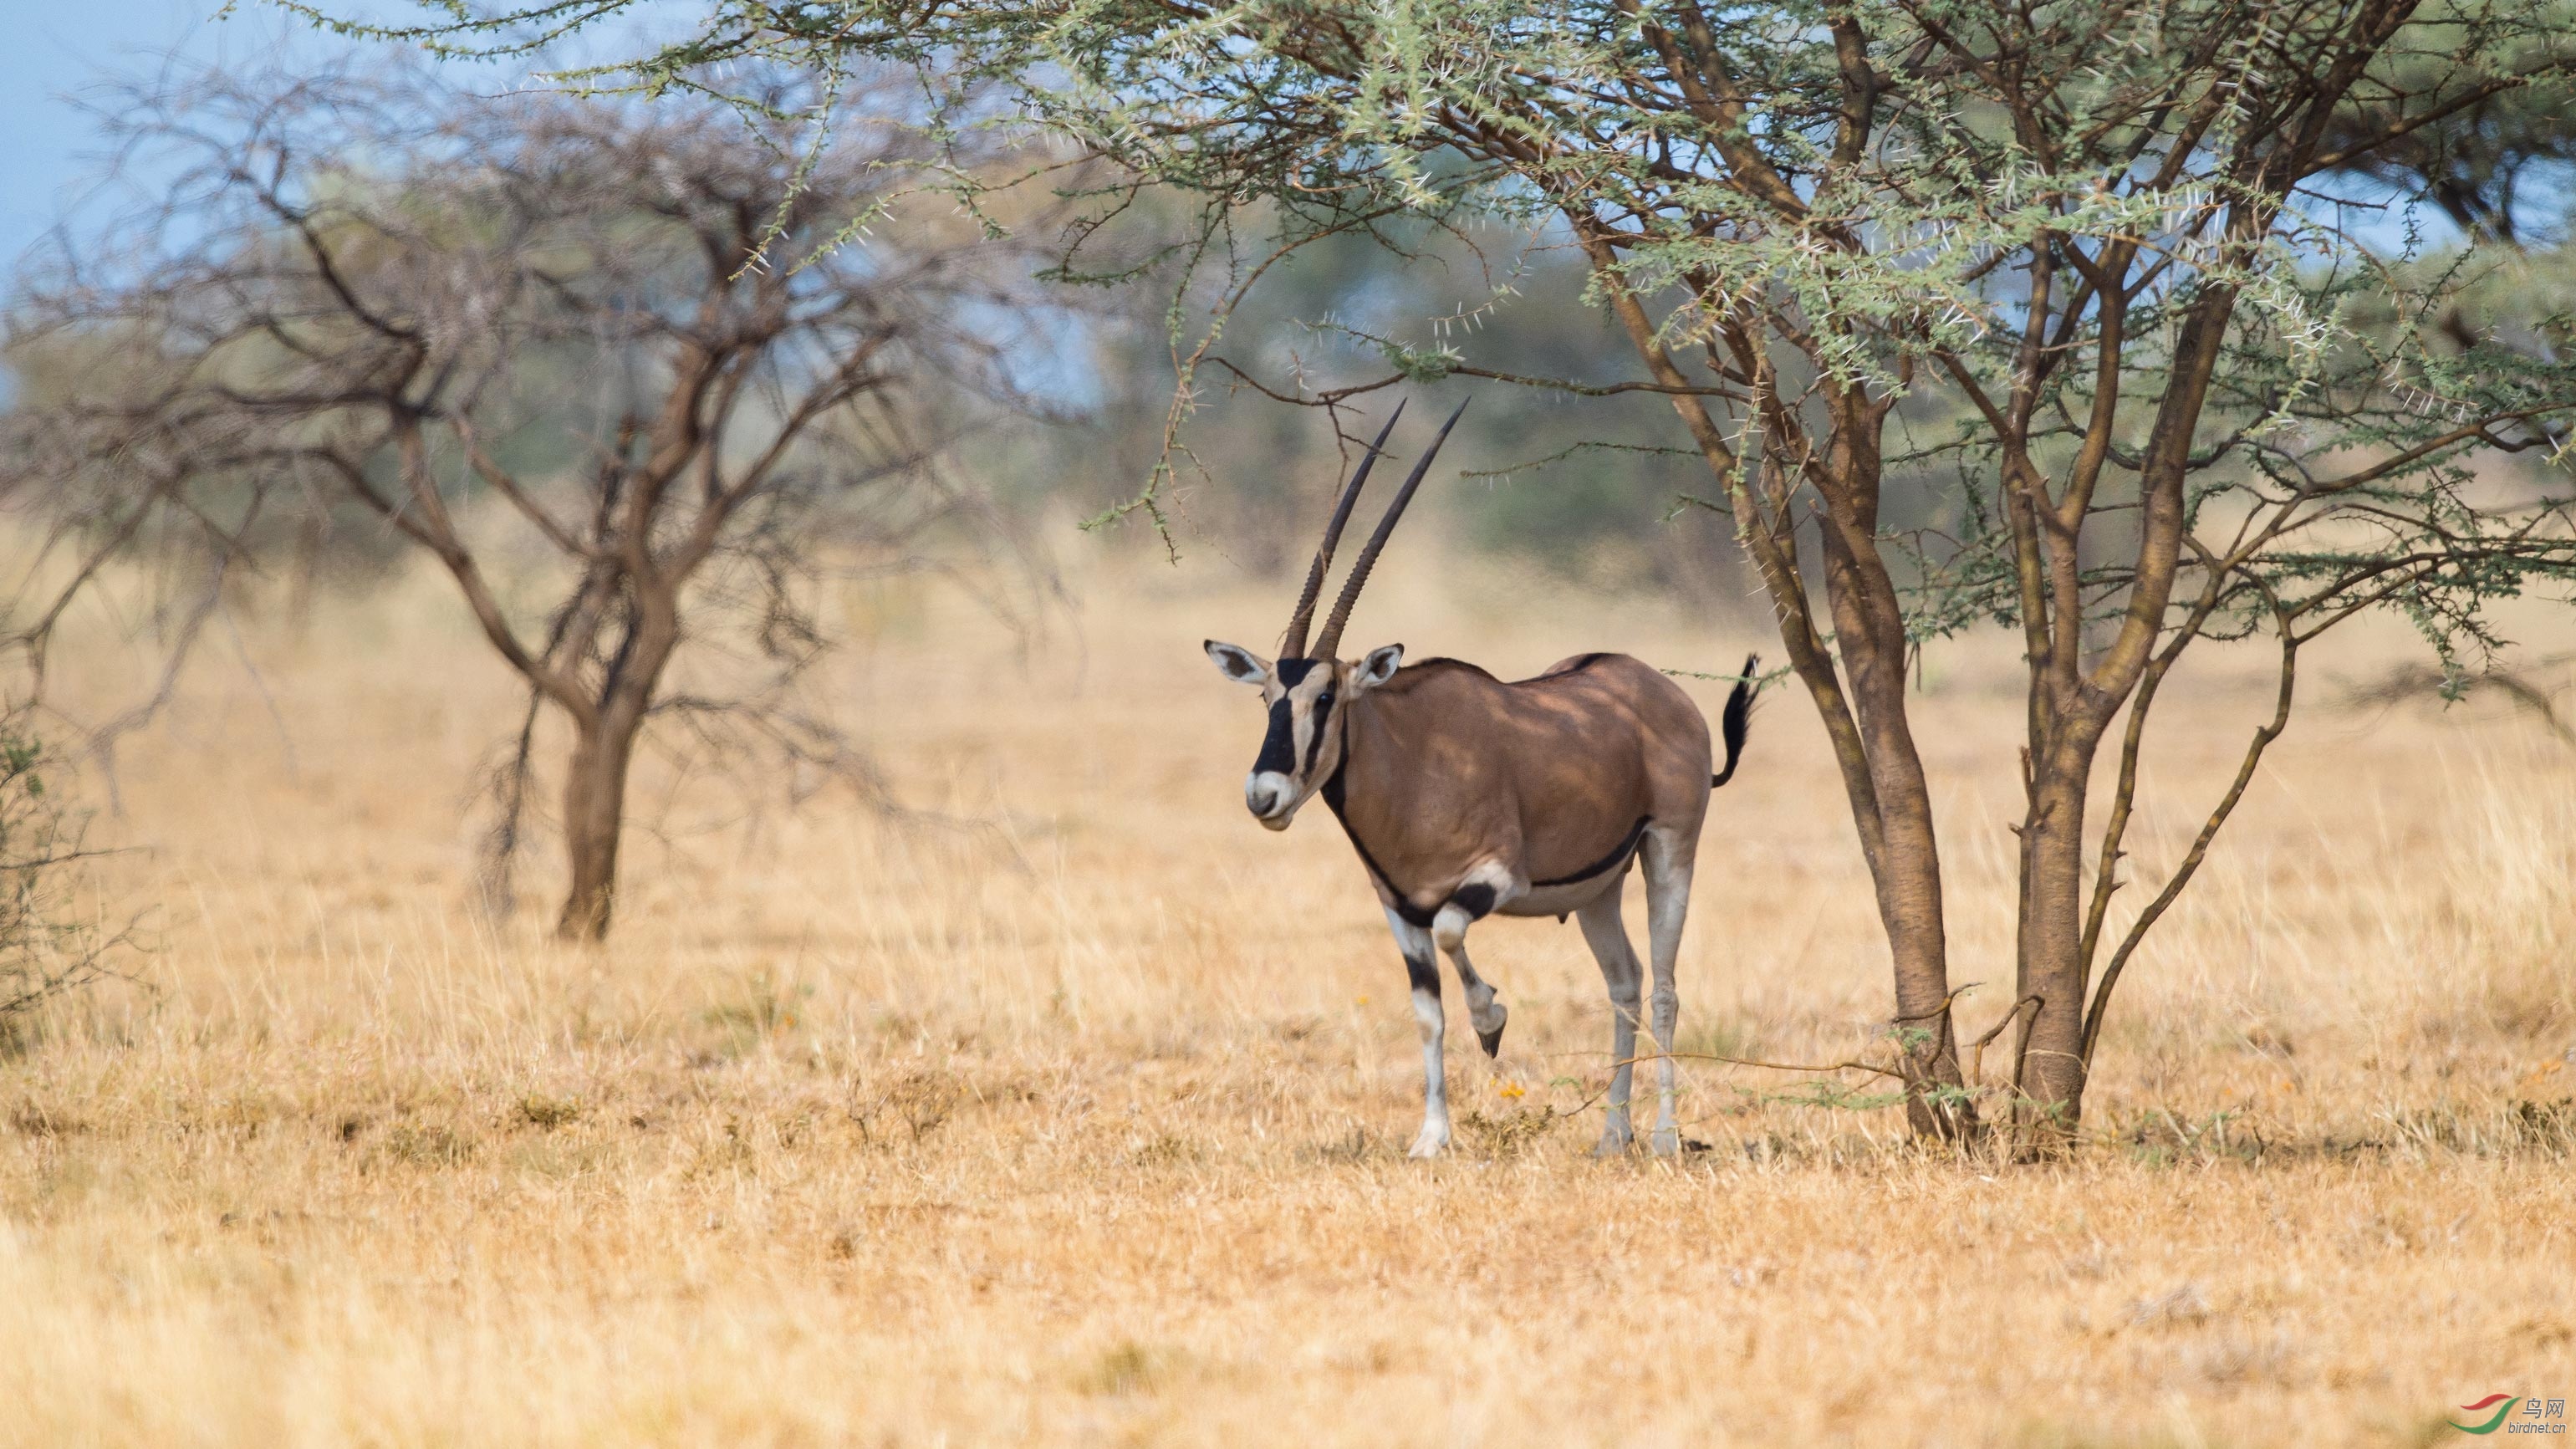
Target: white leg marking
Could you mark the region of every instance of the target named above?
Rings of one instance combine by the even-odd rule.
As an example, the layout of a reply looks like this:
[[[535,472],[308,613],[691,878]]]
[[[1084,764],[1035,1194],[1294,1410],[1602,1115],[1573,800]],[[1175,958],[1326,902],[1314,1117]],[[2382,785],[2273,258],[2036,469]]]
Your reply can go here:
[[[1495,991],[1475,970],[1464,946],[1467,927],[1472,923],[1466,913],[1454,906],[1444,908],[1435,918],[1431,938],[1451,962],[1466,993],[1472,1024],[1488,1057],[1498,1055],[1499,1042],[1507,1019],[1507,1009],[1497,1000]]]
[[[1453,901],[1436,913],[1431,934],[1439,948],[1450,959],[1466,991],[1472,1022],[1487,1056],[1496,1057],[1508,1012],[1495,998],[1494,989],[1479,976],[1466,953],[1464,943],[1467,930],[1479,916]],[[1490,912],[1526,893],[1511,868],[1498,860],[1489,860],[1468,871],[1457,894],[1470,894],[1470,888],[1481,887],[1486,894],[1483,911]]]
[[[1476,973],[1476,963],[1466,958],[1466,931],[1439,931],[1451,915],[1444,909],[1431,932],[1452,967],[1458,967],[1458,984],[1466,988],[1466,1017],[1476,1025],[1476,1042],[1488,1058],[1502,1053],[1502,1025],[1509,1014],[1494,996],[1494,987]]]
[[[1653,971],[1652,1028],[1658,1055],[1658,1109],[1651,1145],[1657,1155],[1672,1155],[1680,1150],[1676,1101],[1676,1063],[1671,1056],[1679,1011],[1675,975],[1679,948],[1688,909],[1694,866],[1667,837],[1651,830],[1642,853],[1646,867],[1650,947]]]
[[[1425,1111],[1423,1125],[1408,1154],[1415,1159],[1433,1157],[1451,1145],[1452,1133],[1446,1098],[1443,1049],[1445,1026],[1432,933],[1410,924],[1390,908],[1385,914],[1403,956],[1412,986],[1411,998],[1423,1047],[1425,1079]]]
[[[1606,1128],[1595,1150],[1598,1155],[1625,1153],[1633,1139],[1630,1110],[1634,1055],[1640,1003],[1641,971],[1621,921],[1620,891],[1616,883],[1593,902],[1578,909],[1577,915],[1585,938],[1602,971],[1613,1012],[1613,1076],[1608,1099]]]

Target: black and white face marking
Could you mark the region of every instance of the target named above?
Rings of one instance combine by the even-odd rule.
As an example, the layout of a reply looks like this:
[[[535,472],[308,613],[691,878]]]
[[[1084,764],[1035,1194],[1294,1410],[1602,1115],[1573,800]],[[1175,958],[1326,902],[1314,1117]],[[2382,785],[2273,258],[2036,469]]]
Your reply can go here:
[[[1269,718],[1260,751],[1244,783],[1246,807],[1267,829],[1285,830],[1304,801],[1340,761],[1335,736],[1339,667],[1330,661],[1290,658],[1274,662],[1262,687]]]
[[[1390,678],[1401,660],[1401,645],[1374,650],[1358,667],[1295,657],[1266,662],[1237,646],[1208,641],[1206,651],[1229,678],[1261,687],[1269,717],[1261,749],[1245,781],[1245,806],[1266,829],[1285,830],[1299,808],[1340,765],[1340,711],[1350,694]]]

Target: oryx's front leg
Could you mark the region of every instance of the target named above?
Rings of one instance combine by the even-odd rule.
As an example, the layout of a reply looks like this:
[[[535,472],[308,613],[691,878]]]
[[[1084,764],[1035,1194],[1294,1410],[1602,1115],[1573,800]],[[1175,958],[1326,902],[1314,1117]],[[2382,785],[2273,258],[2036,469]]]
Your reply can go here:
[[[1430,1158],[1448,1147],[1453,1137],[1445,1093],[1444,1050],[1445,1025],[1433,938],[1428,930],[1408,923],[1390,907],[1386,915],[1406,964],[1411,988],[1411,999],[1422,1043],[1425,1079],[1425,1113],[1422,1127],[1408,1154],[1415,1158]]]
[[[1488,1057],[1498,1056],[1499,1045],[1507,1018],[1507,1009],[1497,1000],[1495,990],[1478,975],[1464,948],[1465,933],[1472,923],[1491,911],[1510,888],[1507,874],[1500,889],[1479,878],[1460,888],[1435,916],[1431,934],[1435,942],[1452,963],[1466,993],[1472,1024]]]
[[[1605,1156],[1626,1152],[1633,1139],[1630,1109],[1635,1048],[1640,1005],[1642,970],[1622,926],[1620,884],[1614,883],[1593,901],[1576,912],[1585,940],[1600,966],[1613,1010],[1613,1074],[1608,1096],[1606,1126],[1595,1153]]]
[[[1657,1155],[1671,1155],[1681,1150],[1675,1099],[1677,1064],[1672,1056],[1678,1013],[1676,966],[1692,885],[1695,839],[1671,837],[1650,830],[1641,853],[1645,868],[1653,981],[1651,1024],[1658,1055],[1658,1111],[1650,1146]]]

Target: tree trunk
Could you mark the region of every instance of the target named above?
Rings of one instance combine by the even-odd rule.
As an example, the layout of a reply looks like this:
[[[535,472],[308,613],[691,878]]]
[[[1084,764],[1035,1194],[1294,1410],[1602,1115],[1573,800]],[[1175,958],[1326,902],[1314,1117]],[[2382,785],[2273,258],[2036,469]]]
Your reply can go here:
[[[1959,1061],[1950,1007],[1940,869],[1928,795],[1917,761],[1909,753],[1903,762],[1904,787],[1891,791],[1883,780],[1879,797],[1887,828],[1885,854],[1873,873],[1880,917],[1891,951],[1896,1003],[1895,1037],[1902,1050],[1910,1124],[1917,1133],[1952,1139],[1974,1134],[1975,1110],[1960,1091],[1965,1084]]]
[[[2085,723],[2060,719],[2055,745],[2031,760],[2028,809],[2020,831],[2020,890],[2015,1005],[2037,998],[2034,1010],[2022,1019],[2015,1051],[2015,1113],[2022,1156],[2044,1155],[2070,1144],[2080,1119],[2085,1076],[2082,1042],[2089,965],[2083,947],[2086,888],[2083,866],[2087,788],[2100,735]]]
[[[559,939],[597,941],[606,937],[613,911],[625,797],[635,737],[642,715],[619,712],[578,737],[565,775],[564,820],[571,884],[555,929]]]
[[[1854,393],[1833,400],[1837,421],[1818,491],[1827,504],[1820,532],[1825,589],[1860,737],[1865,744],[1868,800],[1877,817],[1877,849],[1865,850],[1891,960],[1896,1008],[1893,1026],[1908,1092],[1908,1121],[1917,1133],[1958,1140],[1975,1134],[1976,1117],[1958,1060],[1948,980],[1943,883],[1930,792],[1908,714],[1906,640],[1901,599],[1876,545],[1881,466],[1876,428],[1884,414]]]
[[[1929,788],[1906,712],[1902,632],[1891,647],[1869,627],[1873,615],[1893,615],[1896,600],[1883,571],[1852,569],[1829,543],[1826,555],[1842,653],[1861,734],[1867,743],[1868,776],[1879,825],[1879,849],[1867,853],[1881,924],[1890,949],[1896,1010],[1893,1025],[1908,1090],[1908,1119],[1915,1131],[1951,1140],[1974,1132],[1974,1109],[1966,1099],[1950,1009],[1942,874]]]
[[[634,615],[601,683],[596,710],[576,726],[576,740],[565,783],[565,827],[572,881],[556,930],[559,939],[604,940],[613,912],[625,799],[634,747],[657,694],[660,677],[679,640],[676,579],[651,568],[640,546],[629,561],[626,579],[634,601]],[[649,528],[649,512],[638,512],[631,536],[641,538]],[[644,502],[640,486],[633,507]]]

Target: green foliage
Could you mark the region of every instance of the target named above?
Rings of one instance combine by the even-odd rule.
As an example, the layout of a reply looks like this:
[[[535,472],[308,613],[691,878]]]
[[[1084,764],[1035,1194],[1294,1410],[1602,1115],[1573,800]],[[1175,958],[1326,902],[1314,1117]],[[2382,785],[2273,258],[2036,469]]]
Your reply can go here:
[[[2371,604],[2404,610],[2445,654],[2492,644],[2484,606],[2568,571],[2563,488],[2500,507],[2468,464],[2474,452],[2539,444],[2576,394],[2560,352],[2453,326],[2476,266],[2373,254],[2335,194],[2296,195],[2265,166],[2298,139],[2263,133],[2290,111],[2258,90],[2265,69],[2304,75],[2358,31],[2332,6],[2277,6],[2260,26],[2218,0],[2009,13],[1975,0],[1704,6],[1676,3],[1395,0],[1349,5],[1062,0],[1038,4],[720,1],[699,33],[630,62],[568,74],[579,85],[664,92],[716,85],[714,63],[756,57],[835,77],[862,63],[911,64],[945,98],[1000,83],[1016,100],[1003,110],[933,105],[937,127],[1037,124],[1122,162],[1068,248],[1063,274],[1116,279],[1175,263],[1178,297],[1215,274],[1226,296],[1202,337],[1171,312],[1181,394],[1195,403],[1244,289],[1302,246],[1361,237],[1414,257],[1436,236],[1493,265],[1459,314],[1503,316],[1523,297],[1529,258],[1564,254],[1590,229],[1588,254],[1546,279],[1558,296],[1581,274],[1595,304],[1622,289],[1653,304],[1656,343],[1709,364],[1694,390],[1734,416],[1740,462],[1784,441],[1762,410],[1832,383],[1905,399],[1888,465],[1925,499],[1889,522],[1888,543],[1911,556],[1908,635],[1920,642],[1985,619],[2027,627],[2009,520],[1993,486],[2011,448],[2053,473],[2071,468],[2097,401],[2136,448],[2150,427],[2192,309],[2216,290],[2235,298],[2213,395],[2194,437],[2190,517],[2227,567],[2206,627],[2242,634],[2279,606],[2322,621]],[[2394,26],[2330,122],[2344,145],[2320,169],[2419,187],[2453,215],[2509,232],[2515,179],[2566,150],[2541,125],[2570,58],[2564,5],[2468,0]],[[2038,256],[2071,273],[2123,243],[2155,259],[2136,276],[2112,370],[2059,365],[2015,402],[2030,425],[1999,431],[1973,401],[2014,391]],[[1367,387],[1503,374],[1553,388],[1591,384],[1582,368],[1529,366],[1511,350],[1334,321],[1330,309],[1305,316],[1359,344],[1329,368],[1299,365],[1285,395],[1334,404]],[[499,13],[432,4],[420,25],[355,29],[479,55],[627,14],[626,0],[558,0]],[[1088,258],[1083,246],[1148,192],[1195,198],[1199,217],[1152,257]],[[2128,607],[2132,569],[2087,563],[2084,609],[2112,621]],[[2114,534],[2140,505],[2133,457],[2089,501]],[[2052,347],[2070,357],[2102,346],[2101,309],[2076,306]],[[2363,455],[2403,461],[2363,481],[2324,472],[2319,461]],[[1595,436],[1541,450],[1563,460],[1628,438]],[[2461,117],[2442,145],[2420,136],[2425,118]],[[1851,113],[1854,67],[1866,67],[1868,114]],[[1741,357],[1746,334],[1783,356]]]

